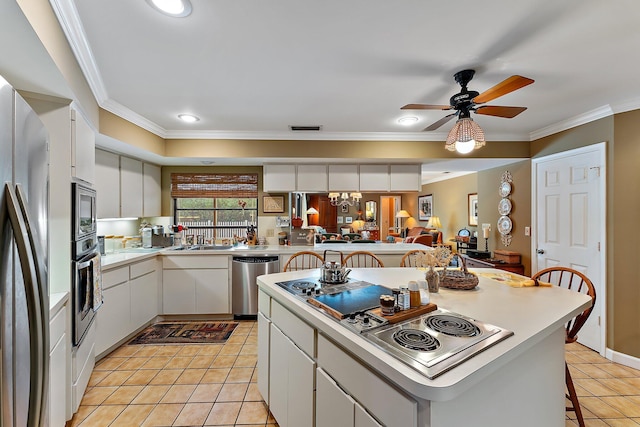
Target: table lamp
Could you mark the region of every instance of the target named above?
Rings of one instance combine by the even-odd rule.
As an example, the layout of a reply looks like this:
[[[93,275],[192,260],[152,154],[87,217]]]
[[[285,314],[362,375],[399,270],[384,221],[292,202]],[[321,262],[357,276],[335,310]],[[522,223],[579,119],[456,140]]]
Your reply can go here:
[[[431,216],[428,222],[427,227],[437,230],[442,227],[442,225],[438,216]]]
[[[396,217],[396,218],[400,218],[401,224],[401,237],[405,238],[404,222],[404,218],[408,218],[412,216],[405,210],[401,210],[397,212]]]
[[[320,214],[319,213],[319,211],[313,207],[310,207],[306,212],[307,216],[312,215]],[[309,222],[307,219],[307,223],[309,226]]]

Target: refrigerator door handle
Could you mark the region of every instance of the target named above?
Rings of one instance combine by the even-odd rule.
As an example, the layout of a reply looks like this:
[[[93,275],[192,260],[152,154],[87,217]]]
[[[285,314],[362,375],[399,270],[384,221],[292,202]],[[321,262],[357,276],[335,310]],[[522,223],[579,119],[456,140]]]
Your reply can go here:
[[[30,336],[30,382],[29,405],[27,423],[28,427],[36,427],[46,424],[45,415],[46,410],[44,399],[47,394],[48,380],[46,373],[48,369],[48,354],[49,350],[48,337],[48,329],[44,326],[45,312],[44,303],[48,300],[44,294],[46,284],[41,283],[44,276],[42,265],[38,265],[38,256],[37,241],[34,236],[35,232],[31,225],[26,207],[26,199],[20,185],[16,185],[16,192],[8,182],[5,186],[5,193],[7,200],[8,214],[13,231],[24,281],[28,312]]]

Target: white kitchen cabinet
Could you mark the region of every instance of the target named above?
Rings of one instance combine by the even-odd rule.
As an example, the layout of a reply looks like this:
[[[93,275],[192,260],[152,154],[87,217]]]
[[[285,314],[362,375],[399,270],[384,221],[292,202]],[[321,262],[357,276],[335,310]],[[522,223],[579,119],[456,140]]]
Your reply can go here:
[[[127,281],[103,290],[103,305],[98,309],[95,321],[97,330],[96,339],[96,354],[99,355],[111,348],[131,333],[131,304],[130,283],[127,276]]]
[[[354,427],[354,410],[356,402],[347,394],[319,367],[316,372],[316,427],[333,427],[337,426],[346,427]]]
[[[296,191],[296,165],[292,164],[265,164],[263,167],[263,192],[291,192]]]
[[[384,164],[374,165],[367,164],[359,166],[359,187],[360,191],[368,191],[385,192],[389,191],[390,186],[389,165]]]
[[[120,156],[113,153],[101,150],[95,150],[95,188],[97,192],[97,218],[120,218]]]
[[[66,421],[66,415],[67,401],[66,397],[67,375],[68,371],[67,366],[67,349],[66,316],[67,310],[65,304],[61,309],[54,315],[50,321],[49,327],[50,333],[50,343],[49,356],[50,360],[49,381],[49,426],[64,426]]]
[[[390,191],[421,191],[422,184],[421,181],[421,164],[398,165],[392,164],[390,167]]]
[[[157,262],[155,258],[130,265],[131,316],[131,323],[130,330],[136,330],[157,316],[158,312],[158,273],[156,268]]]
[[[143,163],[143,217],[154,217],[161,216],[161,167],[147,163]]]
[[[356,402],[354,409],[354,417],[355,421],[354,426],[357,427],[382,427],[382,425],[377,422],[369,413],[365,411],[363,407]]]
[[[121,156],[120,161],[120,216],[125,218],[130,217],[139,217],[143,216],[143,170],[141,161]]]
[[[322,165],[311,164],[307,165],[300,165],[297,167],[296,186],[297,191],[302,192],[326,192],[329,190],[328,183],[328,169],[327,165]]]
[[[281,427],[313,426],[314,400],[315,362],[302,351],[272,323],[271,328],[270,363],[270,387],[269,391],[270,401],[270,409]]]
[[[267,405],[269,405],[269,364],[270,342],[270,329],[271,321],[261,312],[257,313],[258,333],[257,342],[258,346],[257,369],[257,386],[259,391]]]
[[[344,191],[348,192],[355,191],[359,191],[360,183],[358,169],[358,165],[349,165],[338,164],[334,165],[332,163],[329,167],[329,191],[336,192]]]
[[[163,257],[163,314],[227,314],[231,312],[228,264],[228,256],[212,255],[192,255],[186,256]]]
[[[73,177],[87,182],[93,184],[95,180],[95,134],[88,122],[78,110],[71,109],[71,121],[72,155],[71,164]]]

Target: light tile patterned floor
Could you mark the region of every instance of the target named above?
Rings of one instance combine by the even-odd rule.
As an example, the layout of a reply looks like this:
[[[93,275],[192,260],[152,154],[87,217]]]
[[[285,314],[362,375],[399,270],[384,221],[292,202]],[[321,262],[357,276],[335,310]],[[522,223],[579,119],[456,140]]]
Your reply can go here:
[[[124,345],[99,362],[94,371],[79,410],[67,427],[128,426],[211,426],[276,427],[276,423],[270,415],[256,387],[257,323],[252,321],[242,321],[225,344],[159,345]],[[640,371],[611,362],[577,343],[566,346],[566,355],[582,408],[587,427],[619,427],[640,426]],[[567,412],[566,427],[578,426],[573,412]]]
[[[640,371],[629,367],[613,363],[591,350],[579,344],[575,343],[566,346],[566,357],[582,410],[586,427],[636,427],[640,425]],[[578,425],[574,413],[568,411],[567,416],[566,427],[574,427]]]
[[[256,379],[257,345],[257,323],[253,321],[241,321],[225,344],[155,345],[123,345],[97,363],[78,411],[71,421],[67,423],[67,427],[130,426],[211,426],[276,427],[276,422],[270,415],[257,389]]]

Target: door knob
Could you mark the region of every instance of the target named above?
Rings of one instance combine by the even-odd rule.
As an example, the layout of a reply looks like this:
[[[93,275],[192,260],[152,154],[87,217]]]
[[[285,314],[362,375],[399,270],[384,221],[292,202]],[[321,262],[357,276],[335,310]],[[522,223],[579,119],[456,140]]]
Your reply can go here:
[[[538,253],[536,254],[543,254],[546,252],[542,249],[538,249],[536,252]]]

